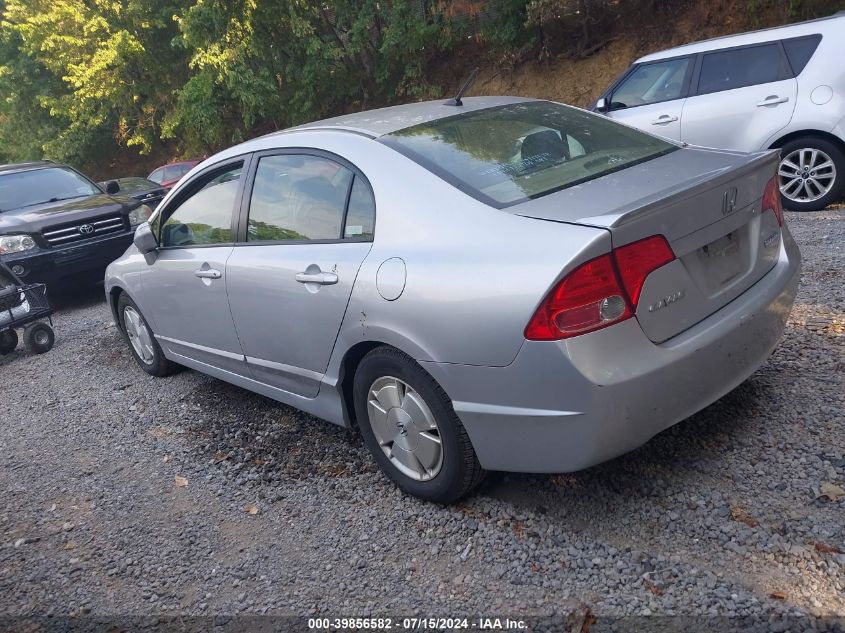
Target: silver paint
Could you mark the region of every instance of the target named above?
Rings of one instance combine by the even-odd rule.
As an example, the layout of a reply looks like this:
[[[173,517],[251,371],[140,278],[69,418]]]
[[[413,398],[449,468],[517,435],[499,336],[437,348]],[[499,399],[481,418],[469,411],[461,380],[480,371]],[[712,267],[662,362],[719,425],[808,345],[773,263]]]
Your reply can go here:
[[[158,214],[205,168],[230,157],[283,147],[311,147],[338,154],[364,172],[373,187],[377,212],[374,242],[314,244],[260,244],[160,250],[146,258],[133,246],[106,271],[106,291],[113,306],[117,290],[133,297],[169,359],[342,425],[350,425],[352,414],[343,396],[343,380],[350,378],[349,352],[384,343],[406,352],[434,377],[450,397],[484,468],[549,472],[580,469],[630,449],[719,398],[753,372],[777,344],[794,298],[801,258],[787,228],[779,229],[773,214],[759,212],[764,185],[775,172],[776,156],[688,149],[502,211],[488,207],[370,137],[447,114],[439,103],[397,107],[315,124],[249,141],[205,161],[184,178],[158,207]],[[666,236],[678,258],[647,277],[636,316],[597,332],[557,342],[526,341],[522,333],[536,307],[554,284],[577,266],[622,245],[657,233]],[[744,234],[742,271],[726,285],[693,265],[703,248],[731,232]],[[385,301],[396,292],[398,274],[379,279],[383,263],[400,257],[407,269],[400,300]],[[723,217],[721,211],[725,187],[737,187],[736,211]],[[647,307],[683,288],[684,299],[650,314]],[[465,98],[466,108],[487,107],[515,99]],[[336,274],[336,283],[324,284],[297,275]],[[197,270],[219,270],[220,278],[196,277]],[[773,231],[783,239],[767,243]]]

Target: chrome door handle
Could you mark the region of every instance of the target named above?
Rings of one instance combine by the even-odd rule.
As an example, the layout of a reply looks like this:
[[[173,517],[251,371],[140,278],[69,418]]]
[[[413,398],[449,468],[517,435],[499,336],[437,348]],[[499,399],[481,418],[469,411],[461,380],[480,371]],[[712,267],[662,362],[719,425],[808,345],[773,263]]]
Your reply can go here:
[[[327,272],[311,273],[301,272],[296,274],[295,278],[297,282],[306,284],[311,283],[322,285],[332,285],[338,283],[338,277],[336,274]]]
[[[678,117],[671,115],[663,115],[652,121],[652,125],[664,125],[673,122],[678,121]]]
[[[199,278],[208,279],[221,279],[222,275],[221,271],[214,269],[200,269],[195,271],[195,276]]]
[[[789,97],[779,97],[776,95],[770,95],[764,100],[757,103],[757,107],[761,107],[775,105],[789,101]]]

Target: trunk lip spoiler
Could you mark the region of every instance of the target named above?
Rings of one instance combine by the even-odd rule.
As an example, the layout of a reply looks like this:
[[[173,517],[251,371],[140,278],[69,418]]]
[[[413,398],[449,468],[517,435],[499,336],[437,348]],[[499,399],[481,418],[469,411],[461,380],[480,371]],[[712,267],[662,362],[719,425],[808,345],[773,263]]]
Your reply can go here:
[[[726,184],[738,178],[750,174],[771,162],[774,177],[779,157],[778,148],[749,154],[746,161],[739,165],[733,164],[714,170],[704,172],[682,183],[684,189],[668,193],[658,192],[638,200],[632,201],[630,210],[616,211],[601,215],[587,216],[577,219],[557,220],[551,218],[534,216],[529,213],[518,213],[521,217],[588,226],[603,229],[619,228],[637,221],[669,204],[677,204],[715,187]],[[734,155],[743,153],[737,152],[726,152]],[[763,191],[755,201],[761,199]]]

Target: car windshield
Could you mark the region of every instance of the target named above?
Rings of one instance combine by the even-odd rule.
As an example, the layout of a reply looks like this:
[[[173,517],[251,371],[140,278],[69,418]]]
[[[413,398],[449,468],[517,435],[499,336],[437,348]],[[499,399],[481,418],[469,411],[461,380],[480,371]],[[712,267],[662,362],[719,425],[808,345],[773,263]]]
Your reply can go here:
[[[159,188],[159,184],[151,181],[145,178],[137,177],[132,178],[122,178],[117,181],[120,189],[120,193],[135,193]]]
[[[513,104],[465,113],[406,128],[385,136],[380,140],[470,195],[494,207],[503,208],[585,182],[657,157],[678,149],[676,145],[578,109],[549,102],[538,101]]]
[[[101,193],[92,183],[72,170],[60,167],[50,167],[0,175],[0,212],[52,202],[90,196]]]

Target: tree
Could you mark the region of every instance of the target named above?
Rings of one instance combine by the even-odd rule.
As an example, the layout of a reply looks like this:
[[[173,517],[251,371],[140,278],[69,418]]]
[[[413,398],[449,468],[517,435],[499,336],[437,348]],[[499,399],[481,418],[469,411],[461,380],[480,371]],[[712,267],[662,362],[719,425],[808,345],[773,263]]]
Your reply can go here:
[[[6,0],[3,10],[2,33],[19,50],[18,65],[45,70],[51,78],[50,91],[36,96],[37,106],[48,109],[56,134],[44,144],[44,153],[64,159],[84,155],[92,142],[100,143],[109,137],[145,152],[150,151],[160,132],[160,125],[171,102],[171,93],[188,79],[187,56],[183,50],[172,46],[171,41],[179,32],[172,15],[184,10],[187,0],[43,0]]]

